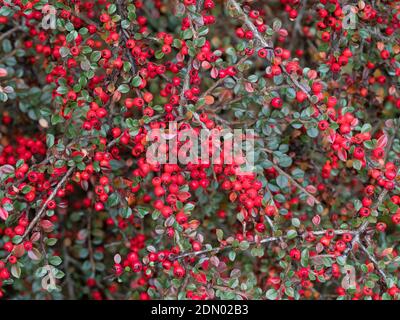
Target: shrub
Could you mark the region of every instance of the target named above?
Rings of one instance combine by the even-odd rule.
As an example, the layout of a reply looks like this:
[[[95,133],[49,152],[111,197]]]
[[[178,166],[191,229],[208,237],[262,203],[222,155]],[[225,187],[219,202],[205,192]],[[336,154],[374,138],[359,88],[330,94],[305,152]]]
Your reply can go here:
[[[200,0],[167,1],[97,0],[74,1],[0,0],[0,180],[0,296],[9,299],[273,299],[399,299],[399,247],[400,199],[399,172],[400,46],[399,42],[400,8],[398,1],[354,2],[333,0],[282,0],[278,1]],[[214,136],[233,129],[241,129],[240,137],[253,142],[230,158],[228,149],[220,153]],[[186,134],[198,135],[201,131],[212,135],[202,142],[202,156],[217,155],[217,161],[205,161],[197,154],[187,162],[172,163],[175,155],[180,160],[199,148]],[[250,171],[242,170],[247,159],[255,159]],[[168,152],[166,164],[153,156]],[[175,144],[155,144],[162,137]]]

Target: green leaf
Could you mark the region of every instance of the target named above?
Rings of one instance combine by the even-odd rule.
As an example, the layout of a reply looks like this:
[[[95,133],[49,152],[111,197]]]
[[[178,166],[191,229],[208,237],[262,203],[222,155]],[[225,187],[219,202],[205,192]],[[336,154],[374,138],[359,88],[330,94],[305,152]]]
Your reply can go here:
[[[297,237],[297,231],[295,230],[289,230],[287,233],[287,238],[290,239],[288,240],[293,239]]]
[[[305,267],[307,267],[309,263],[309,249],[304,249],[301,254],[301,261],[300,261],[302,266]]]
[[[141,207],[137,207],[137,211],[138,215],[140,218],[144,218],[149,212],[147,208]]]
[[[376,140],[367,140],[369,141],[364,141],[363,146],[364,144],[365,148],[370,149],[370,150],[375,149],[376,145]]]
[[[112,193],[109,197],[107,201],[107,205],[111,207],[117,206],[120,201],[120,200],[116,193]]]
[[[108,13],[111,15],[115,13],[117,8],[115,4],[110,4],[108,8]]]
[[[339,265],[344,266],[346,263],[346,258],[344,256],[340,256],[336,258],[336,260]]]
[[[24,163],[24,160],[23,159],[19,159],[16,164],[15,166],[16,168],[20,168]]]
[[[185,40],[191,39],[193,37],[193,33],[191,29],[187,29],[183,31],[183,36],[181,37]]]
[[[137,77],[134,77],[131,83],[133,87],[139,87],[141,85],[142,81],[141,77],[139,76],[135,76]]]
[[[357,170],[361,170],[362,165],[361,161],[360,161],[356,159],[354,159],[352,164],[353,168]]]
[[[230,261],[234,261],[236,257],[236,252],[234,251],[230,251],[228,255]]]
[[[188,213],[192,212],[195,207],[196,206],[192,203],[188,203],[186,204],[185,204],[183,208],[184,212]]]
[[[270,300],[276,300],[276,299],[278,296],[278,294],[276,290],[274,289],[269,289],[266,293],[266,298]]]
[[[121,23],[121,27],[124,29],[128,29],[130,25],[130,21],[128,20],[122,20]]]
[[[157,220],[159,217],[161,213],[159,210],[154,210],[151,216],[153,220]]]
[[[13,237],[12,241],[14,244],[18,244],[22,242],[23,238],[22,240],[22,236],[17,235]]]
[[[49,258],[49,263],[55,266],[57,266],[61,264],[62,263],[62,259],[58,256],[53,256]]]
[[[11,274],[16,278],[20,278],[21,273],[21,269],[19,265],[18,264],[14,264],[11,268]]]
[[[50,148],[54,145],[55,139],[54,135],[52,134],[47,134],[46,137],[46,144],[48,148]]]
[[[366,123],[366,125],[365,123],[361,129],[361,133],[365,133],[371,131],[372,127],[369,123]]]
[[[0,16],[11,16],[14,12],[9,6],[3,5],[0,9]]]
[[[179,49],[182,47],[181,41],[178,39],[174,39],[172,46]]]
[[[21,190],[23,194],[25,194],[29,193],[32,189],[33,188],[29,185],[25,185],[22,189],[23,190]]]
[[[155,58],[159,60],[160,59],[162,59],[165,55],[163,51],[159,50],[155,53]]]
[[[282,22],[278,19],[275,19],[273,22],[273,23],[272,27],[275,32],[276,32],[280,30],[282,26]]]
[[[132,214],[132,209],[129,207],[123,207],[125,208],[121,208],[120,214],[123,218],[128,219]]]
[[[242,241],[241,243],[240,241],[239,248],[243,251],[248,249],[250,245],[248,241]]]
[[[55,238],[49,238],[47,239],[46,239],[45,243],[47,244],[45,245],[51,246],[55,245],[57,243],[57,239]]]
[[[42,267],[38,268],[35,272],[35,277],[37,278],[41,278],[45,276],[48,272],[46,268]]]
[[[6,54],[7,53],[11,52],[12,48],[12,46],[10,40],[6,39],[4,39],[2,44],[3,50]]]
[[[77,38],[78,34],[79,33],[75,30],[71,31],[66,37],[66,41],[68,42],[72,42]]]
[[[203,26],[198,29],[198,34],[199,36],[203,36],[207,34],[209,32],[209,28],[207,26]]]
[[[137,120],[130,118],[129,118],[125,120],[125,122],[127,126],[130,131],[130,134],[133,136],[137,134],[139,128],[139,124]]]
[[[71,22],[67,22],[65,25],[65,29],[69,32],[73,31],[74,30],[74,26]]]
[[[56,91],[58,91],[56,92],[62,95],[68,93],[68,91],[67,87],[61,86],[59,86]]]
[[[319,133],[318,129],[317,129],[313,127],[309,128],[307,130],[307,135],[312,138],[316,138],[317,137]]]
[[[299,224],[301,224],[299,219],[297,218],[293,218],[292,221],[292,225],[297,228],[301,225]]]
[[[217,229],[216,232],[217,237],[218,241],[221,241],[223,238],[223,230],[219,229]]]
[[[129,86],[125,84],[121,84],[117,89],[119,92],[124,93],[128,93],[129,91]]]
[[[279,166],[284,167],[289,167],[291,166],[293,161],[292,158],[285,154],[284,154],[279,157]]]
[[[295,168],[291,173],[293,178],[296,179],[300,179],[304,178],[304,171],[298,168]]]
[[[98,62],[96,61],[100,60],[101,56],[101,52],[99,51],[93,51],[90,56],[90,60],[93,62]]]
[[[287,177],[283,175],[279,175],[276,180],[278,186],[282,189],[286,188],[288,185],[288,179]]]
[[[206,41],[206,38],[202,37],[198,38],[194,40],[194,45],[199,48],[203,47]]]

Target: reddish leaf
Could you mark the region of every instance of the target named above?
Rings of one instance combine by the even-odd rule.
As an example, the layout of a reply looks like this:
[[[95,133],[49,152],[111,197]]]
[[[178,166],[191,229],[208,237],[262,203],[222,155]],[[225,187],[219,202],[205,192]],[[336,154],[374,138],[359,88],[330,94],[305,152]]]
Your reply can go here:
[[[3,68],[0,68],[0,77],[6,77],[8,74],[7,70]]]
[[[7,219],[9,215],[9,214],[4,208],[0,207],[0,218],[4,220],[8,220]]]
[[[317,226],[319,225],[321,221],[321,217],[319,215],[315,215],[312,219],[313,224]]]
[[[178,196],[179,201],[184,202],[190,198],[191,196],[192,195],[188,192],[182,191],[184,192],[180,192],[179,191]]]
[[[343,161],[346,161],[347,159],[347,151],[342,148],[340,150],[339,148],[338,155],[339,159]]]
[[[50,232],[52,231],[54,226],[52,222],[48,220],[42,220],[40,223],[41,227],[43,228],[45,232]]]
[[[217,69],[216,68],[212,68],[210,75],[211,75],[211,78],[215,79],[217,78],[219,73]]]
[[[377,141],[377,148],[383,148],[387,145],[388,139],[386,134],[383,134]]]
[[[42,256],[40,252],[35,248],[32,248],[32,250],[28,251],[28,257],[32,260],[36,261],[40,260]]]

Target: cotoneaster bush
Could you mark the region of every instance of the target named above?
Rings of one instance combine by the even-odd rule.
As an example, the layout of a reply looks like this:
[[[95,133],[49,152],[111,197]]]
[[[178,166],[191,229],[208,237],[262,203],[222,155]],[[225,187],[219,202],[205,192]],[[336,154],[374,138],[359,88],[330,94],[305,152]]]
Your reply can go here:
[[[400,193],[399,181],[400,125],[400,7],[397,1],[279,0],[263,1],[173,0],[82,0],[56,1],[0,0],[0,296],[5,299],[399,299]],[[254,129],[255,173],[237,176],[235,169],[242,163],[237,157],[232,164],[149,164],[145,156],[150,144],[145,135],[153,129],[168,128],[169,121],[178,121],[178,135],[189,129]]]

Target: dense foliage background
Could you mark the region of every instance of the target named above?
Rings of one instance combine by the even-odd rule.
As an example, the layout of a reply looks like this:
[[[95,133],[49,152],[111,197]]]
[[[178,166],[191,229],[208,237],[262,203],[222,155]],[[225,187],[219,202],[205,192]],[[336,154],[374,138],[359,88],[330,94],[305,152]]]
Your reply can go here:
[[[399,181],[400,125],[400,5],[398,1],[280,0],[241,1],[237,0],[136,0],[72,0],[56,1],[0,0],[0,297],[7,299],[399,299],[400,191]],[[238,164],[156,165],[146,162],[147,131],[167,127],[172,120],[179,122],[179,131],[189,129],[249,128],[255,130],[256,171],[244,176],[235,174]]]

